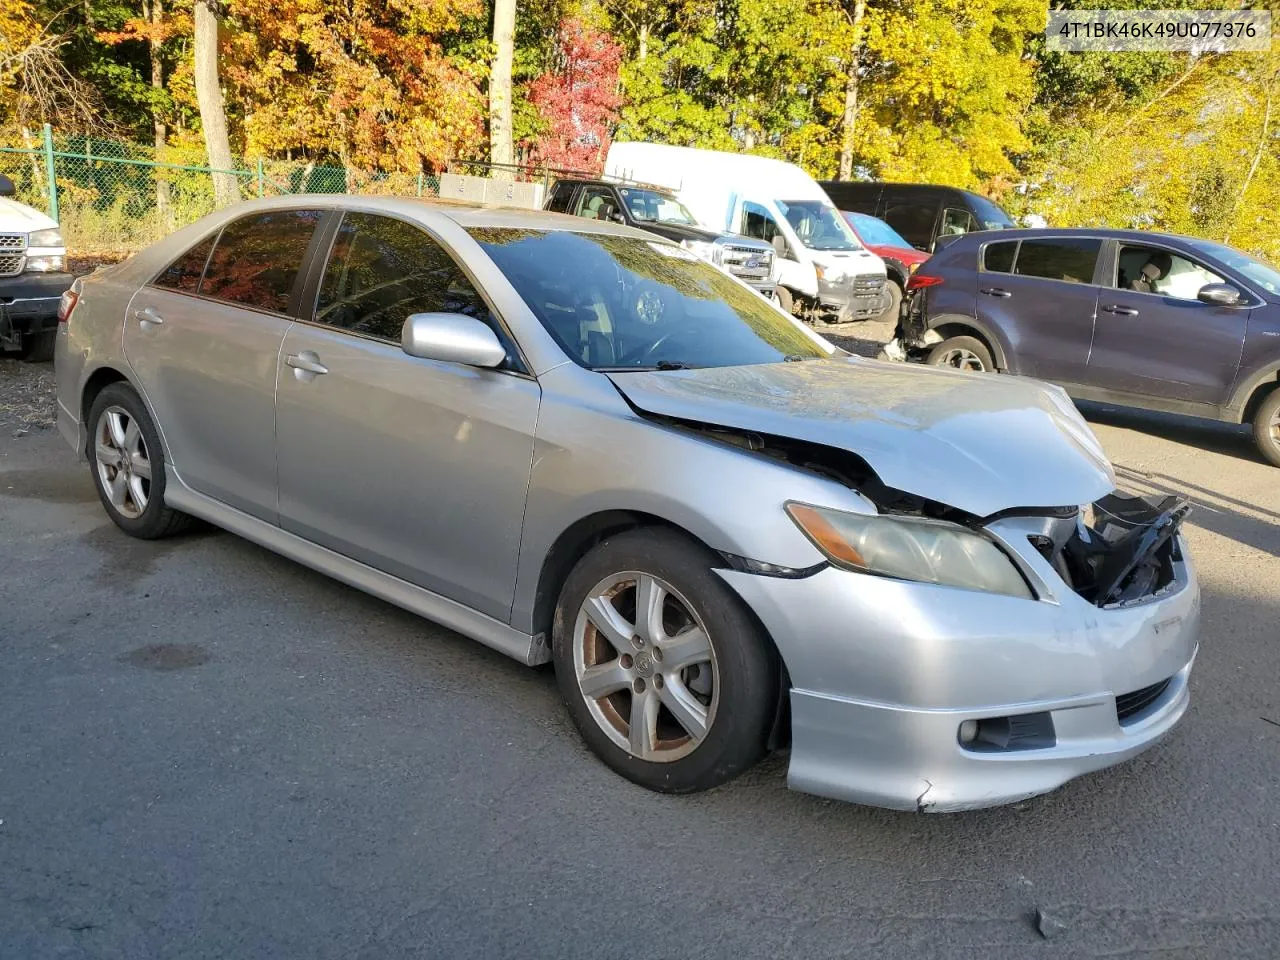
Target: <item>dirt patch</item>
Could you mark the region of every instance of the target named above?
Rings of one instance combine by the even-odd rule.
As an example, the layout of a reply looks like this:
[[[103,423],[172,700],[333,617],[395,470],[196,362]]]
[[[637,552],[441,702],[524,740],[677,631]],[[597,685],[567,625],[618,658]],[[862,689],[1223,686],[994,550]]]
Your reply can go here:
[[[55,405],[56,385],[53,363],[27,363],[8,357],[0,357],[0,442],[8,442],[11,437],[20,436],[22,431],[53,428],[56,424]]]
[[[146,669],[158,671],[172,671],[191,668],[201,665],[212,659],[210,654],[198,645],[161,643],[144,646],[130,651],[118,657],[118,662]]]

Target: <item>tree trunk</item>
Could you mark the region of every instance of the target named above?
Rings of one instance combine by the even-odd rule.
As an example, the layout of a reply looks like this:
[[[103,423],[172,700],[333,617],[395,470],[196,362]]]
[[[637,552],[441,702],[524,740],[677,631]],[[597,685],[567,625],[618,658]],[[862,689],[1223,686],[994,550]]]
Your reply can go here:
[[[638,61],[642,62],[646,59],[649,33],[650,29],[649,23],[646,21],[639,24],[638,39]]]
[[[153,33],[149,40],[151,75],[151,87],[159,93],[163,91],[163,66],[161,56],[161,41],[157,35],[163,14],[162,0],[144,0],[143,9],[145,18],[149,21],[153,29]],[[160,168],[155,169],[157,215],[162,231],[167,233],[175,229],[171,210],[170,187],[166,173]],[[155,156],[156,162],[162,162],[167,138],[167,128],[157,106],[153,106],[153,121]]]
[[[850,19],[852,30],[852,47],[845,93],[845,101],[842,122],[842,132],[838,179],[847,180],[852,178],[853,166],[854,132],[858,106],[859,84],[859,74],[861,63],[862,25],[866,7],[866,0],[854,0],[853,9]]]
[[[217,0],[194,0],[194,78],[209,166],[221,172],[233,169],[225,111],[218,73],[218,22],[215,10]],[[212,173],[216,205],[222,207],[240,199],[236,176],[229,173]]]
[[[490,160],[495,164],[511,164],[513,160],[512,85],[512,72],[516,7],[516,0],[494,0],[493,35],[495,54],[492,62],[489,83],[490,129]]]

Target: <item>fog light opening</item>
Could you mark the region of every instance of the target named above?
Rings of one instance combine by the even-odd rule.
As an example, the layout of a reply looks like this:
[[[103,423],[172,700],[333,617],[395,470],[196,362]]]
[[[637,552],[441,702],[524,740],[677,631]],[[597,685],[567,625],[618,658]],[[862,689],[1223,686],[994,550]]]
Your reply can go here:
[[[960,742],[966,744],[972,743],[976,740],[978,733],[978,721],[970,719],[964,721],[959,725],[958,736]]]

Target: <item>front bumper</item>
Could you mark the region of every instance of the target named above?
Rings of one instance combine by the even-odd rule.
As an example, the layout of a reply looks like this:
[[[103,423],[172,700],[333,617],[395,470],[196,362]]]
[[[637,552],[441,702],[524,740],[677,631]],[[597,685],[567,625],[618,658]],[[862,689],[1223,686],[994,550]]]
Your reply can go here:
[[[840,321],[862,320],[877,317],[884,311],[887,303],[883,277],[868,276],[846,277],[837,280],[819,279],[818,284],[818,301],[820,309],[824,314],[833,315]]]
[[[839,799],[904,810],[953,811],[1000,805],[1052,790],[1074,777],[1124,761],[1154,744],[1175,725],[1188,707],[1187,679],[1197,650],[1199,591],[1189,559],[1177,563],[1175,583],[1155,599],[1121,608],[1098,608],[1069,590],[1035,601],[856,574],[829,567],[801,580],[761,576],[735,571],[719,571],[769,629],[791,676],[792,746],[788,779],[794,789]],[[963,721],[1047,713],[1054,733],[1050,745],[1001,749],[962,743],[958,732]],[[1169,681],[1149,704],[1121,721],[1116,697]],[[1040,577],[1054,577],[1052,569],[1025,541],[1001,538]]]
[[[0,342],[24,335],[36,334],[56,328],[58,307],[61,296],[72,284],[74,277],[67,273],[41,273],[37,274],[24,274],[10,278],[0,279]]]

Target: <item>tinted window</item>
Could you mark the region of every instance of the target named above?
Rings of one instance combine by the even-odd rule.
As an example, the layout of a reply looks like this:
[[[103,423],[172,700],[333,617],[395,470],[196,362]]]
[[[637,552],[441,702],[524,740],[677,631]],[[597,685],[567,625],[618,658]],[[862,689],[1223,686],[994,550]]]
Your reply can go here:
[[[987,244],[984,251],[983,260],[983,268],[988,271],[1007,273],[1012,271],[1015,253],[1017,248],[1017,241],[1008,241]]]
[[[746,236],[771,243],[774,237],[780,235],[780,231],[772,215],[763,207],[755,203],[747,202],[743,207],[741,232]]]
[[[555,185],[551,199],[546,208],[556,212],[565,212],[568,210],[574,187],[573,183],[560,182]]]
[[[936,202],[932,201],[892,200],[888,202],[882,218],[897,232],[914,246],[923,249],[928,249],[933,239],[933,232],[937,207]]]
[[[567,355],[586,367],[628,370],[652,369],[664,366],[712,367],[780,362],[788,356],[800,359],[830,356],[833,348],[824,346],[765,299],[692,254],[671,244],[629,237],[520,229],[472,228],[468,232],[481,245]]]
[[[1092,283],[1094,270],[1102,240],[1087,238],[1056,238],[1048,239],[1022,240],[1018,253],[1015,273],[1022,275],[1079,283]]]
[[[1119,253],[1116,286],[1123,289],[1196,301],[1200,289],[1207,284],[1222,283],[1224,278],[1187,258],[1163,249],[1133,245],[1122,245]]]
[[[214,245],[216,233],[197,244],[168,266],[153,282],[157,286],[194,293],[198,290],[208,256]]]
[[[200,294],[278,313],[287,312],[291,294],[313,232],[321,217],[321,212],[314,210],[288,210],[262,213],[236,220],[224,228],[209,260]]]
[[[330,326],[399,343],[403,324],[411,314],[433,312],[460,313],[486,321],[505,342],[505,336],[485,302],[463,272],[443,248],[420,229],[402,221],[365,213],[346,213],[339,228],[318,297],[315,319]]]
[[[617,210],[612,188],[589,187],[582,190],[575,215],[588,219],[601,220],[608,220]]]

